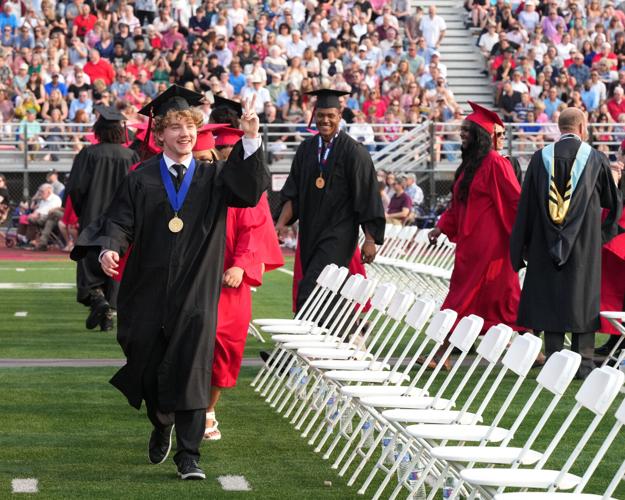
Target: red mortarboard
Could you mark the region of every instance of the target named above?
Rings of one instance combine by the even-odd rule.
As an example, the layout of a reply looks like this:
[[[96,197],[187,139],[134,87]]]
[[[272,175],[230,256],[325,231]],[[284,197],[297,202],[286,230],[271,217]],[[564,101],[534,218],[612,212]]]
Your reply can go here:
[[[466,117],[466,119],[475,123],[483,128],[490,134],[494,134],[494,125],[496,124],[505,127],[499,116],[494,112],[478,104],[471,101],[467,101],[473,110],[473,112]]]
[[[200,128],[197,133],[197,141],[193,149],[194,152],[203,151],[209,150],[215,148],[215,140],[213,132],[214,130],[226,127],[226,125],[222,124],[207,124]]]
[[[137,122],[129,125],[128,124],[128,128],[136,129],[135,138],[140,141],[144,143],[148,129],[148,122]],[[153,134],[150,134],[148,142],[146,146],[151,153],[156,154],[161,153],[161,148],[155,143]]]
[[[89,133],[84,136],[84,139],[93,145],[98,144],[99,142],[94,133]]]
[[[223,126],[214,131],[215,137],[215,146],[234,146],[240,139],[244,134],[242,130],[229,127]]]

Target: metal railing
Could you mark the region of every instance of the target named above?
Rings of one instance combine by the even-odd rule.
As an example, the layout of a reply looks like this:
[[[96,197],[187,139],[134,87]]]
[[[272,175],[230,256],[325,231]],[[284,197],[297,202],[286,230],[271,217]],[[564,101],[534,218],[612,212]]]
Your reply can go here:
[[[440,190],[440,181],[448,183],[460,162],[460,121],[446,123],[428,122],[417,124],[402,124],[400,130],[394,130],[386,124],[371,124],[367,130],[358,124],[347,125],[345,130],[369,149],[376,168],[394,172],[415,172],[421,184],[429,184],[428,197],[432,201]],[[74,156],[87,142],[84,137],[92,131],[92,124],[38,123],[31,127],[42,131],[34,136],[31,128],[20,123],[0,123],[0,173],[22,174],[24,196],[29,194],[29,173],[42,173],[54,168],[61,172],[69,172]],[[311,135],[305,124],[260,124],[267,161],[273,173],[288,173],[297,148],[302,141]],[[506,141],[504,152],[519,159],[521,166],[525,168],[532,154],[538,149],[560,137],[555,123],[507,123],[506,128]],[[625,136],[625,123],[594,123],[589,125],[589,143],[613,158]],[[396,140],[384,140],[384,137],[396,133]]]

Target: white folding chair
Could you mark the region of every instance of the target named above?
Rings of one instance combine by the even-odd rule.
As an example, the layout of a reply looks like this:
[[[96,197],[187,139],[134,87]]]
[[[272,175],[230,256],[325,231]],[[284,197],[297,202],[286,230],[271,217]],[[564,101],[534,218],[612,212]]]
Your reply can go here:
[[[581,478],[569,472],[619,393],[625,378],[625,373],[608,366],[594,369],[584,382],[575,396],[576,404],[558,430],[540,459],[532,469],[494,467],[485,469],[468,468],[461,471],[461,476],[464,481],[474,486],[478,486],[491,494],[495,489],[497,493],[503,493],[505,488],[529,488],[553,491],[560,489],[567,490],[575,488],[582,482]],[[583,436],[576,440],[576,445],[563,466],[559,470],[545,469],[544,466],[560,443],[583,408],[595,415],[590,424],[585,424]]]
[[[436,437],[442,438],[441,445],[433,447],[430,453],[434,460],[430,460],[424,470],[421,479],[409,487],[412,492],[423,484],[432,470],[436,472],[435,467],[437,461],[448,464],[437,476],[431,486],[435,492],[449,474],[459,478],[459,473],[465,466],[471,468],[477,463],[500,464],[509,464],[520,463],[527,465],[538,462],[542,455],[531,448],[538,436],[545,426],[574,377],[581,362],[581,355],[568,350],[564,350],[551,355],[536,378],[536,386],[509,429],[499,427],[501,421],[509,410],[515,394],[509,394],[478,445],[446,446],[447,439],[444,433]],[[523,447],[511,447],[509,444],[531,410],[537,406],[538,398],[544,390],[552,396],[548,404],[541,400],[538,406],[541,415],[537,423],[532,425],[532,430]],[[450,496],[455,497],[463,486],[463,481],[458,479]],[[497,442],[499,446],[486,446]],[[399,488],[405,483],[400,481]]]

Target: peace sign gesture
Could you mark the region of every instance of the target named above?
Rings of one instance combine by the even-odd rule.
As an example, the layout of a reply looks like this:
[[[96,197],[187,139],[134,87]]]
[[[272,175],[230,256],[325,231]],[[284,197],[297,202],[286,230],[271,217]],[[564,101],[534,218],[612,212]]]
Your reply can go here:
[[[256,95],[255,92],[250,98],[244,99],[242,104],[243,112],[240,122],[240,128],[244,131],[245,137],[252,138],[258,137],[259,129],[259,118],[255,111]]]

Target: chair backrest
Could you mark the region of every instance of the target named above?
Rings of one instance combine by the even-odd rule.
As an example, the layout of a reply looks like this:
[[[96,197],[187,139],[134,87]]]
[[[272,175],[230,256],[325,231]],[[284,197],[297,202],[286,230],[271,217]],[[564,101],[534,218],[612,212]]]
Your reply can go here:
[[[340,294],[343,298],[350,300],[354,300],[354,297],[358,289],[361,285],[365,279],[362,275],[358,274],[352,274],[347,280],[341,289]]]
[[[335,264],[329,264],[323,268],[321,272],[317,278],[316,283],[321,286],[328,287],[332,282],[335,276],[339,269],[339,267]]]
[[[563,350],[553,354],[548,358],[537,377],[536,381],[540,386],[554,394],[563,395],[566,390],[573,379],[581,363],[581,355],[572,351],[567,350]]]
[[[541,339],[537,336],[530,333],[517,336],[510,346],[503,358],[502,363],[506,368],[512,371],[516,374],[523,377],[526,376],[536,360],[542,346]]]
[[[427,328],[425,334],[428,339],[435,342],[443,342],[448,333],[457,319],[457,314],[455,311],[448,309],[444,309],[435,314]]]
[[[427,320],[431,315],[434,309],[434,302],[430,300],[416,299],[416,300],[406,315],[404,320],[406,324],[414,328],[417,332],[421,330]]]
[[[392,319],[397,321],[402,319],[406,314],[415,300],[414,296],[411,292],[405,291],[397,291],[393,297],[389,305],[386,313]]]
[[[508,345],[513,332],[509,326],[500,323],[489,328],[477,348],[477,353],[489,362],[492,363],[496,362],[501,356]]]
[[[584,382],[576,394],[575,398],[578,403],[587,409],[598,415],[604,415],[608,410],[622,387],[625,377],[625,373],[609,366],[606,366],[593,370]]]
[[[378,283],[376,279],[370,279],[364,278],[360,283],[358,287],[354,289],[352,297],[355,302],[363,306],[372,296],[376,290],[377,284]]]
[[[349,273],[349,269],[345,267],[340,267],[334,278],[333,282],[330,283],[329,288],[333,293],[337,293],[345,281]]]
[[[378,285],[370,301],[371,307],[379,311],[385,311],[388,306],[392,300],[395,294],[397,289],[395,285],[391,283],[385,283]]]
[[[449,339],[450,344],[464,352],[469,351],[475,342],[483,326],[484,320],[478,316],[474,315],[470,315],[466,317],[463,317],[457,325]]]

